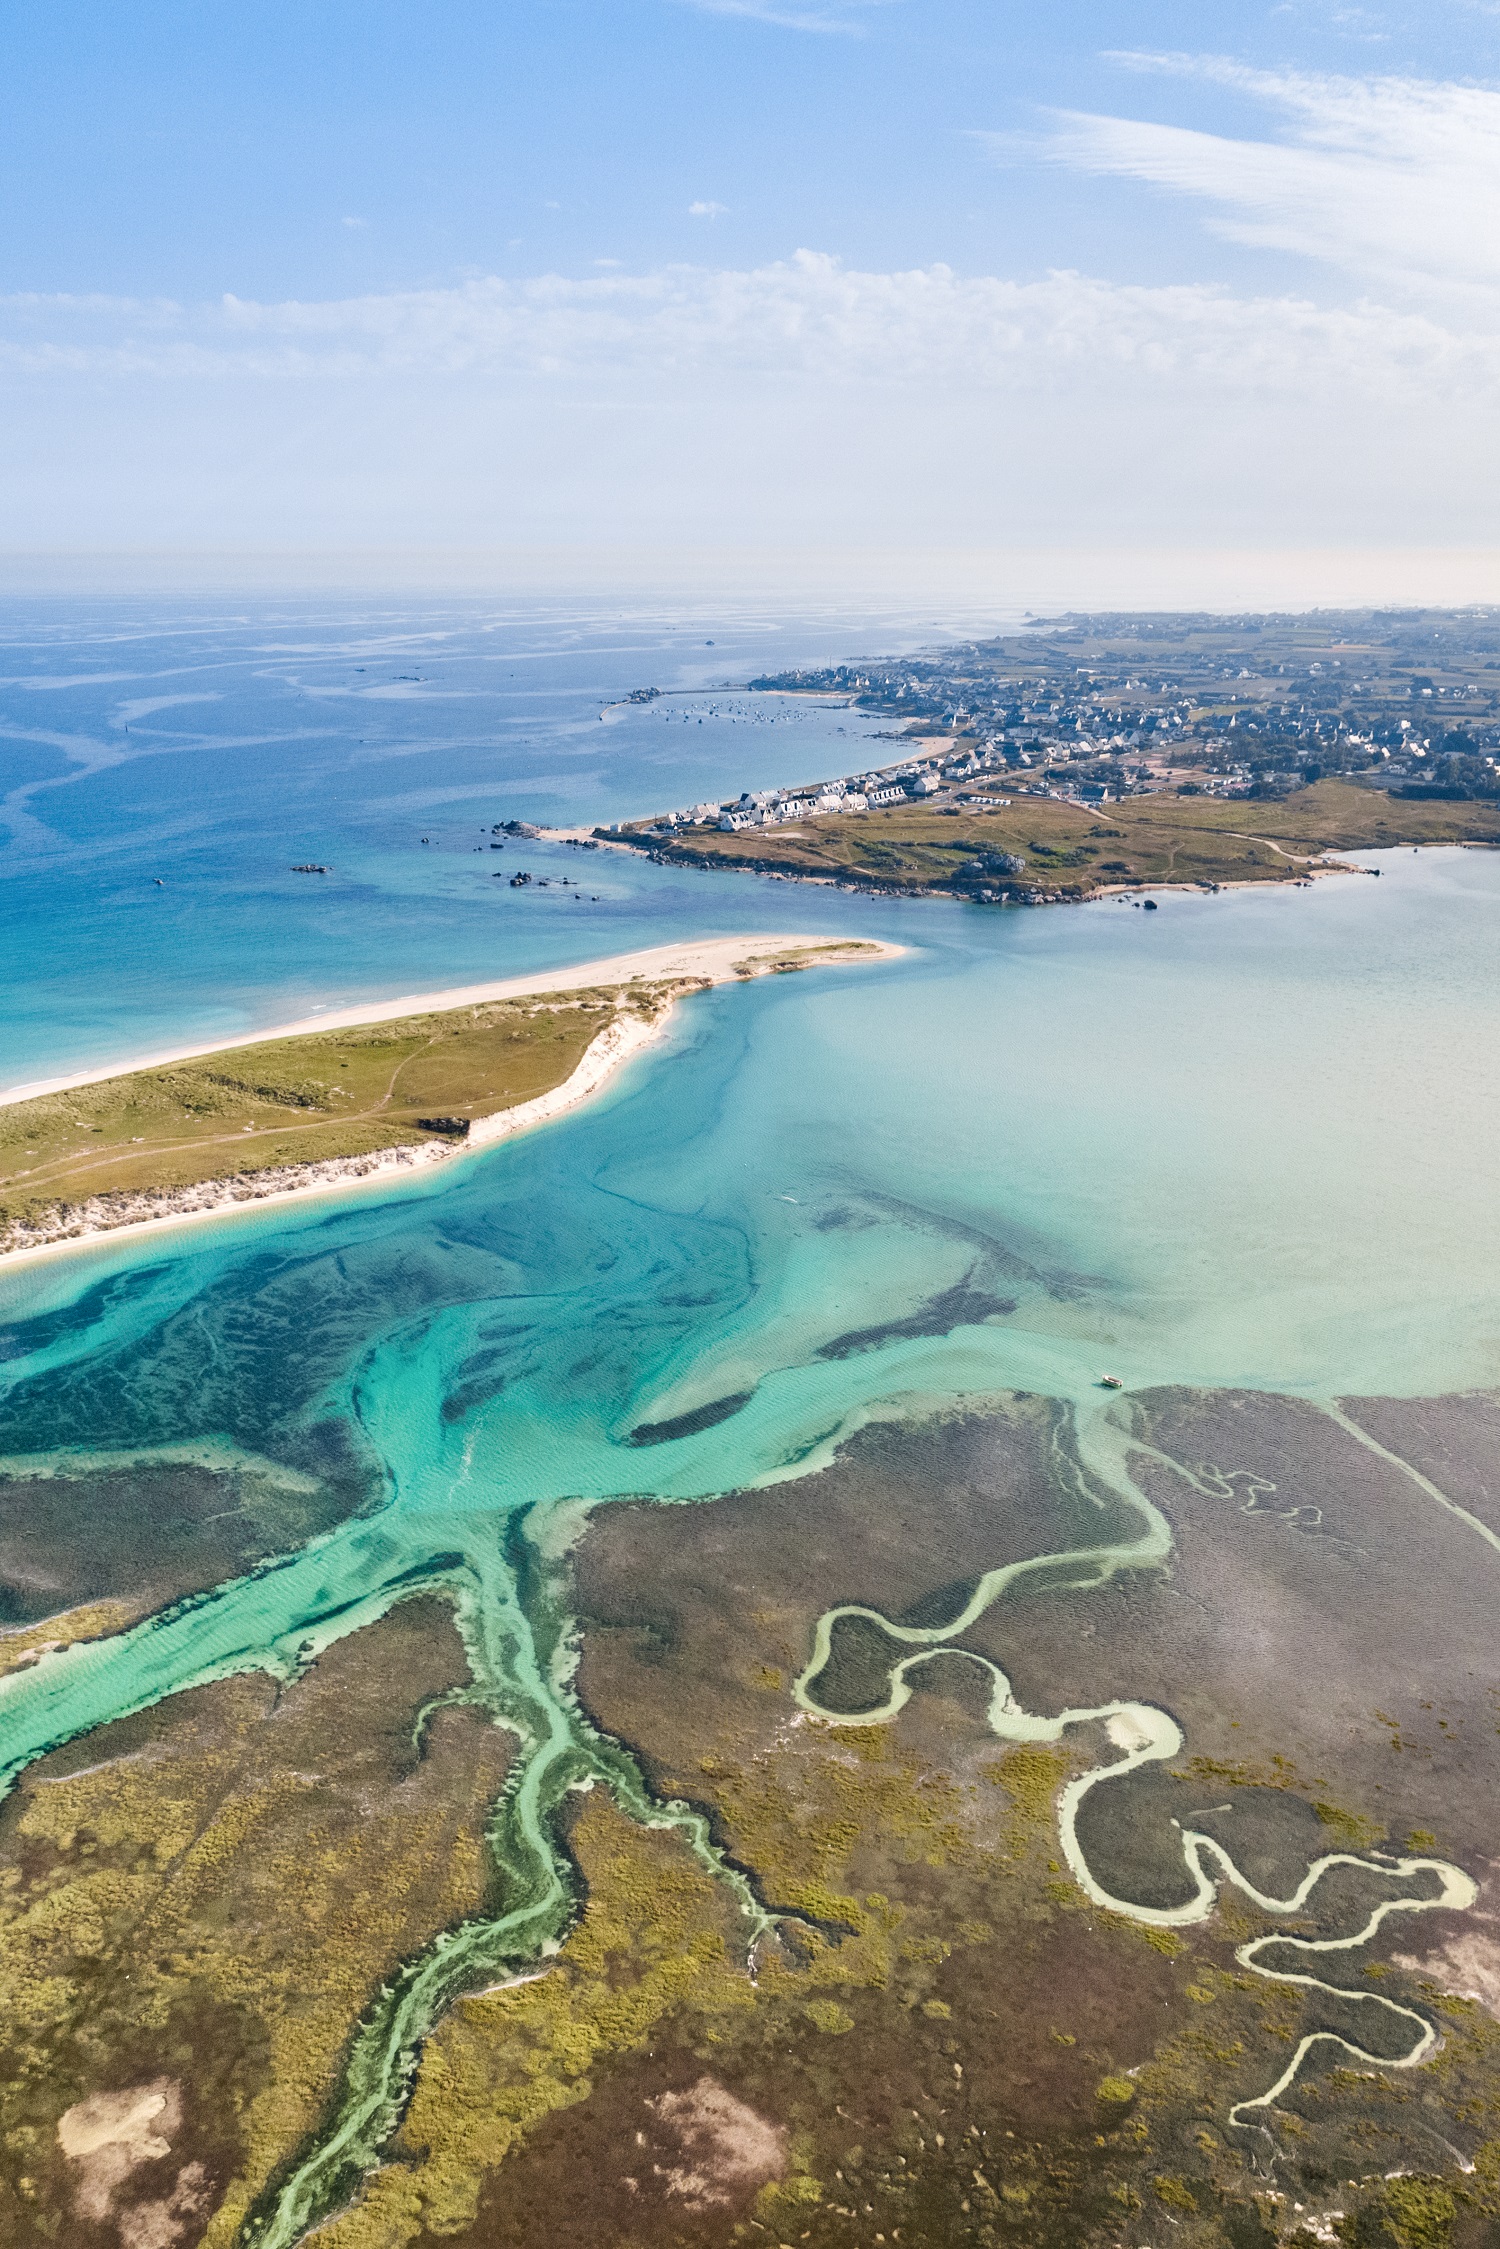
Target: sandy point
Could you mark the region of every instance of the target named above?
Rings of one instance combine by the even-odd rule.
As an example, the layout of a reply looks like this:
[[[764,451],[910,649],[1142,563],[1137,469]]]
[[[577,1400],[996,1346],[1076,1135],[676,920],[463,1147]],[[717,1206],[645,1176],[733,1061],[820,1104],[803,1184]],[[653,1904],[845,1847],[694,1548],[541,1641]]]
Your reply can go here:
[[[565,967],[533,971],[510,978],[318,1010],[302,1018],[230,1037],[164,1050],[69,1074],[0,1089],[0,1106],[105,1081],[115,1077],[283,1039],[536,994],[693,977],[718,983],[739,977],[742,964],[800,951],[815,955],[847,952],[851,962],[896,957],[908,949],[881,940],[841,940],[822,935],[749,933],[653,947]]]
[[[0,1252],[0,1269],[50,1259],[284,1204],[393,1189],[557,1119],[595,1097],[626,1063],[663,1037],[674,1008],[670,1003],[642,1015],[627,1006],[595,1037],[568,1078],[539,1096],[474,1121],[464,1141],[452,1144],[430,1142],[235,1176],[139,1197],[139,1214],[120,1215],[88,1206],[62,1232]],[[906,948],[884,942],[776,935],[720,939],[653,948],[565,970],[328,1013],[233,1043],[240,1045],[542,992],[619,986],[623,1002],[631,985],[742,982],[792,967],[864,965],[900,955]],[[101,1072],[12,1091],[0,1100],[96,1082],[121,1073]],[[212,1046],[182,1052],[134,1067],[150,1067],[226,1049]]]

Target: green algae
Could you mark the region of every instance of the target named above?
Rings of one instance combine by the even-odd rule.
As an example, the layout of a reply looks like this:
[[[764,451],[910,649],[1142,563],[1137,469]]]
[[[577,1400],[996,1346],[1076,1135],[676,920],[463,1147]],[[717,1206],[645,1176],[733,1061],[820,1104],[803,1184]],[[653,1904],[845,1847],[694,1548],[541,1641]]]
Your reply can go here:
[[[353,2044],[348,2082],[316,2143],[295,2157],[260,2222],[263,2238],[295,2239],[299,2214],[329,2206],[359,2176],[403,2101],[417,2044],[458,1991],[546,1959],[577,1913],[576,1879],[556,1829],[571,1789],[603,1786],[642,1821],[672,1820],[729,1896],[741,1895],[696,1813],[654,1801],[627,1754],[592,1730],[571,1701],[568,1634],[533,1566],[558,1522],[602,1496],[639,1488],[642,1456],[621,1449],[629,1428],[689,1419],[706,1400],[754,1392],[735,1420],[655,1447],[649,1469],[657,1497],[685,1501],[817,1466],[864,1417],[1015,1385],[1079,1403],[1081,1450],[1098,1421],[1087,1409],[1101,1351],[1099,1307],[1028,1269],[1026,1314],[1014,1328],[970,1327],[825,1362],[817,1352],[850,1321],[827,1316],[839,1295],[897,1321],[962,1278],[975,1245],[913,1220],[867,1263],[813,1265],[806,1234],[749,1221],[737,1163],[767,1203],[807,1191],[773,1170],[828,1122],[813,1104],[801,1142],[766,1111],[764,1077],[711,1163],[737,1182],[714,1227],[682,1212],[708,1200],[709,1169],[667,1177],[722,1088],[688,1094],[675,1138],[665,1101],[649,1110],[654,1165],[599,1154],[615,1168],[584,1224],[581,1168],[535,1154],[505,1171],[512,1200],[545,1207],[528,1239],[508,1210],[503,1240],[481,1193],[410,1194],[391,1209],[440,1212],[443,1301],[412,1284],[423,1254],[412,1225],[382,1265],[380,1229],[402,1233],[387,1210],[328,1228],[339,1288],[365,1303],[326,1351],[320,1383],[362,1429],[389,1492],[380,1513],[133,1631],[39,1661],[0,1696],[12,1769],[49,1746],[193,1684],[257,1670],[291,1680],[317,1653],[423,1585],[449,1592],[469,1618],[480,1703],[521,1745],[512,1781],[491,1822],[500,1910],[450,1933],[377,2000]],[[1133,1380],[1162,1370],[1260,1369],[1266,1307],[1216,1266],[1212,1303],[1127,1308],[1108,1358]],[[156,1371],[137,1362],[115,1388],[79,1377],[76,1426],[44,1382],[68,1364],[101,1361],[145,1316],[114,1299],[71,1337],[57,1324],[38,1348],[37,1410],[58,1416],[57,1443],[122,1442]],[[1120,1570],[1159,1567],[1171,1550],[1164,1523],[1134,1484],[1114,1438],[1100,1437],[1099,1540],[1026,1566],[1034,1583],[1103,1585]],[[150,1301],[202,1331],[212,1325],[211,1283],[257,1251],[295,1266],[323,1220],[270,1227],[248,1221],[229,1247],[162,1263],[141,1283]],[[184,1356],[159,1435],[234,1429],[252,1451],[266,1444],[221,1376],[234,1350],[220,1325],[197,1361]],[[869,1933],[870,1907],[843,1887],[833,1825],[824,1852],[776,1902]],[[1394,1342],[1363,1327],[1346,1360],[1411,1383],[1440,1361],[1430,1304],[1416,1344],[1405,1318]],[[845,1025],[840,1064],[863,1044],[887,1077],[902,1078],[909,1030],[885,995],[879,1009]],[[945,1211],[960,1200],[948,1154],[923,1171],[901,1135],[892,1185]],[[323,1348],[308,1255],[295,1302],[267,1349],[290,1360]],[[831,1081],[828,1021],[776,1066],[799,1089]],[[1046,1150],[1056,1195],[1073,1197],[1087,1172],[1067,1141]],[[914,1853],[952,1856],[942,1813],[909,1838]],[[1003,1174],[1012,1151],[992,1135],[962,1175]],[[977,1068],[962,1009],[938,1026],[968,1070]],[[635,1298],[594,1278],[610,1261],[644,1280]],[[1198,1872],[1211,1891],[1230,1878],[1205,1840]],[[1037,1240],[1058,1204],[1021,1199]],[[504,1522],[533,1505],[539,1520],[507,1544]],[[1021,1748],[1057,1741],[1050,1718],[1034,1720]],[[570,1239],[593,1227],[588,1285]],[[764,1909],[749,1898],[736,1908],[748,1942]],[[1150,1728],[1162,1714],[1120,1704],[1112,1714]],[[1123,1775],[1119,1758],[1078,1778],[1089,1786]],[[1310,1365],[1291,1343],[1271,1371]],[[1107,1085],[1110,1069],[1090,1052],[1089,1074]],[[1339,1261],[1320,1239],[1319,1270]],[[966,1211],[991,1208],[966,1187]],[[1118,1004],[1106,976],[1099,1005]],[[857,1082],[872,1095],[875,1062]]]
[[[398,2123],[410,2093],[423,2039],[458,1997],[500,1977],[513,1976],[557,1948],[578,1907],[573,1864],[555,1838],[557,1815],[568,1793],[600,1784],[628,1816],[647,1826],[672,1828],[737,1901],[743,1920],[746,1957],[775,1924],[744,1874],[714,1845],[706,1818],[684,1803],[654,1800],[628,1751],[602,1737],[563,1690],[565,1618],[549,1602],[555,1586],[539,1556],[529,1554],[509,1582],[455,1583],[458,1621],[474,1680],[473,1694],[518,1741],[514,1766],[486,1833],[503,1909],[444,1932],[385,1987],[355,2033],[334,2108],[311,2146],[250,2213],[242,2237],[248,2249],[291,2249],[307,2230],[349,2197]],[[524,1574],[532,1579],[533,1610],[523,1609],[516,1586]]]

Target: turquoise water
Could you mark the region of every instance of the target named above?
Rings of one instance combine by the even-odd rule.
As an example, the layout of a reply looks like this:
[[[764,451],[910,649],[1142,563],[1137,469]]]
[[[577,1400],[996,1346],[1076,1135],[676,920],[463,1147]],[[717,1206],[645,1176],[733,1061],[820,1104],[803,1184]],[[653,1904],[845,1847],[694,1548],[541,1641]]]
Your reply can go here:
[[[226,1445],[273,1458],[290,1433],[333,1412],[356,1430],[385,1499],[314,1547],[107,1642],[65,1652],[0,1685],[0,1751],[9,1772],[53,1743],[188,1684],[259,1664],[285,1673],[419,1584],[453,1590],[483,1695],[528,1746],[491,1838],[510,1879],[511,1911],[455,1933],[411,1968],[365,2024],[329,2131],[252,2229],[257,2242],[289,2243],[357,2177],[387,2128],[423,2029],[454,1991],[529,1957],[566,1927],[572,1893],[549,1824],[563,1788],[592,1776],[710,1850],[686,1808],[652,1808],[622,1752],[597,1740],[568,1694],[568,1626],[552,1566],[588,1501],[625,1492],[678,1501],[809,1471],[865,1419],[1015,1387],[1071,1401],[1083,1454],[1115,1460],[1121,1506],[1132,1492],[1098,1377],[1339,1392],[1427,1393],[1500,1382],[1500,1218],[1492,1144],[1500,1077],[1500,856],[1452,852],[1387,857],[1384,874],[1291,891],[1024,914],[823,899],[828,924],[895,935],[914,948],[902,961],[725,989],[685,1005],[670,1037],[586,1112],[395,1192],[244,1215],[0,1274],[0,1455]],[[822,1355],[961,1286],[1015,1307],[981,1324]],[[714,1427],[646,1449],[629,1431],[738,1396],[749,1401]],[[744,1893],[748,1943],[760,1910]]]

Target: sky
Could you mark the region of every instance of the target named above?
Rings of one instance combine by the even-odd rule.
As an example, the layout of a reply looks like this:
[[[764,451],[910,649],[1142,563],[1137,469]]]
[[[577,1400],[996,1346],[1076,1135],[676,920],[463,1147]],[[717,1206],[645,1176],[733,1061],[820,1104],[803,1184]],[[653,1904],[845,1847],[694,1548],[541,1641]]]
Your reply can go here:
[[[11,0],[0,45],[0,550],[566,547],[1485,550],[1500,546],[1500,0],[1248,4],[1211,0],[449,0]]]

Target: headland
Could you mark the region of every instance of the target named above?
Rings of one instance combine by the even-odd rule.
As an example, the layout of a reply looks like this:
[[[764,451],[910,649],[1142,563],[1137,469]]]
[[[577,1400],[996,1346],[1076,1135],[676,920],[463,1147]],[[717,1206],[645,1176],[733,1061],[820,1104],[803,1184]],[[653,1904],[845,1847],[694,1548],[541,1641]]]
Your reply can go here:
[[[959,648],[753,679],[746,692],[814,694],[890,721],[888,761],[783,789],[753,790],[595,833],[671,861],[828,882],[873,892],[952,895],[989,905],[1043,905],[1160,886],[1215,890],[1244,883],[1300,882],[1349,869],[1330,855],[1405,845],[1500,844],[1500,700],[1494,685],[1495,632],[1487,617],[1414,612],[1277,617],[1069,617]]]

